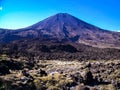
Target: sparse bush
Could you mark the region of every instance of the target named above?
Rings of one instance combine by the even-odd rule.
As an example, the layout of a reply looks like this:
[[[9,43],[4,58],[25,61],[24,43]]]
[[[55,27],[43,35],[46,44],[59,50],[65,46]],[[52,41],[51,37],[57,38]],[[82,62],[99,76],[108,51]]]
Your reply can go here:
[[[46,88],[46,87],[43,82],[39,79],[36,78],[34,81],[34,82],[36,89],[37,90],[45,90]]]
[[[100,90],[117,90],[117,88],[111,84],[107,85],[102,85],[100,88]]]
[[[50,86],[49,85],[48,90],[61,90],[57,88],[59,87],[54,86]]]
[[[114,85],[110,84],[108,86],[109,90],[117,90],[117,89]]]

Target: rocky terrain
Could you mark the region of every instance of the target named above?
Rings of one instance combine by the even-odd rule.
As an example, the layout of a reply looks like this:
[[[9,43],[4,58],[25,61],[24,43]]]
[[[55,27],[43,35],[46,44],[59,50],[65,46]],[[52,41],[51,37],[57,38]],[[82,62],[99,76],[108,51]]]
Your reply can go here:
[[[99,48],[86,45],[82,44],[73,43],[69,42],[70,43],[65,43],[50,41],[45,41],[41,42],[39,39],[28,39],[24,40],[16,41],[10,43],[4,44],[0,44],[0,55],[5,54],[12,58],[19,58],[24,57],[25,59],[30,61],[34,59],[47,60],[63,60],[63,61],[67,59],[68,60],[78,60],[82,61],[91,60],[116,60],[120,59],[120,49],[108,48]]]
[[[87,61],[80,61],[76,60],[72,61],[48,60],[35,60],[32,62],[22,59],[11,59],[6,56],[7,55],[2,55],[4,56],[1,56],[0,65],[0,90],[44,90],[118,90],[120,87],[120,64],[119,60],[113,60],[115,61],[110,60],[108,61],[104,60],[100,61],[93,60]],[[5,60],[2,59],[7,59]]]

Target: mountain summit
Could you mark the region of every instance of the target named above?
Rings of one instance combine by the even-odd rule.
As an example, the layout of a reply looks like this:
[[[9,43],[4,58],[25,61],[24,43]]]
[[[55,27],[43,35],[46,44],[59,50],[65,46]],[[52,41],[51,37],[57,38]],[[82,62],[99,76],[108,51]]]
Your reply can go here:
[[[46,19],[42,21],[37,23],[37,24],[31,26],[27,29],[32,29],[30,30],[34,29],[41,30],[41,32],[45,35],[52,36],[53,38],[53,35],[56,39],[56,37],[62,39],[68,38],[72,38],[80,35],[81,33],[86,32],[86,29],[94,30],[98,30],[98,28],[87,23],[81,20],[80,20],[73,16],[66,13],[61,13],[57,14]]]
[[[120,47],[120,33],[116,32],[112,32],[110,31],[104,30],[93,25],[87,23],[69,14],[65,13],[59,13],[57,14],[35,24],[26,28],[21,29],[17,30],[4,30],[0,31],[0,42],[8,42],[16,40],[27,39],[36,38],[40,38],[40,40],[46,39],[47,40],[56,40],[62,42],[70,42],[81,43],[92,46],[99,47]]]

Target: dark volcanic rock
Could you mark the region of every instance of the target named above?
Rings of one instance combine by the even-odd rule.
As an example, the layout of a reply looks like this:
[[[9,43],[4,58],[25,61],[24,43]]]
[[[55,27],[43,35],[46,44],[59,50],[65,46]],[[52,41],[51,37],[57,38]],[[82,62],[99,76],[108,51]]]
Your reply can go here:
[[[94,81],[93,76],[91,71],[87,71],[85,74],[84,79],[84,83],[88,85],[91,84],[93,84]]]
[[[46,71],[45,71],[41,69],[40,70],[40,76],[47,76],[47,75]]]
[[[51,51],[54,51],[59,52],[57,51],[67,52],[74,53],[78,51],[74,46],[68,44],[66,45],[54,45],[50,46]]]
[[[3,63],[0,63],[0,75],[3,75],[11,73],[9,72],[9,68]]]
[[[8,71],[10,70],[21,70],[23,68],[22,64],[16,61],[11,60],[11,61],[6,60],[2,60],[1,62],[0,60],[0,75],[3,75],[11,73]]]

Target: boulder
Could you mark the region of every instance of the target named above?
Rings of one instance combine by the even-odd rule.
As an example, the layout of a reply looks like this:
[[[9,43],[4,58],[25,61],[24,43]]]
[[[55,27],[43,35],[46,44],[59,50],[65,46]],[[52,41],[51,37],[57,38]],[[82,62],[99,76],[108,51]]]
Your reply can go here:
[[[86,85],[93,84],[94,81],[93,76],[91,71],[87,71],[85,74],[84,78],[84,82]]]
[[[10,74],[8,66],[1,62],[0,63],[0,75],[3,75]]]
[[[40,70],[40,76],[47,76],[47,75],[46,71],[45,71],[41,69]]]

